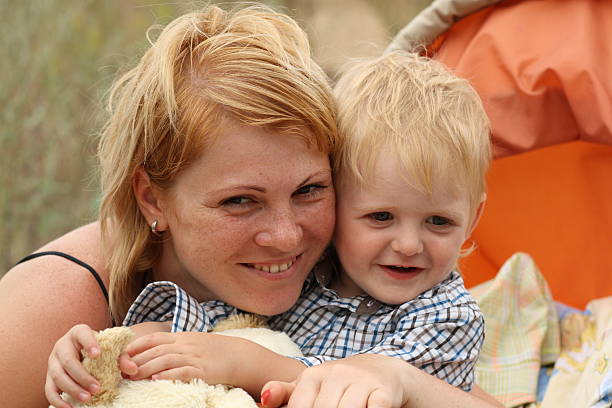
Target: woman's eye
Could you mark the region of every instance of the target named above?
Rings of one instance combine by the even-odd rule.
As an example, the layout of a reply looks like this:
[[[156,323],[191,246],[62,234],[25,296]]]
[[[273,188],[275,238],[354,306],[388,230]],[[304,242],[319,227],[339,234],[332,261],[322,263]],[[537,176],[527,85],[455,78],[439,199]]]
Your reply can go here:
[[[222,202],[222,205],[227,206],[242,206],[248,204],[252,202],[252,199],[247,197],[241,196],[237,196],[235,197],[231,197],[227,199]]]
[[[387,212],[373,212],[375,213],[368,214],[368,217],[373,220],[379,222],[384,222],[389,221],[393,219],[393,215],[391,213]]]
[[[310,184],[312,185],[308,185],[301,187],[295,191],[295,195],[306,197],[310,197],[315,196],[328,187],[326,185],[314,184]]]
[[[451,224],[451,221],[447,218],[440,216],[431,216],[426,219],[427,224],[428,223],[437,226],[446,226]]]

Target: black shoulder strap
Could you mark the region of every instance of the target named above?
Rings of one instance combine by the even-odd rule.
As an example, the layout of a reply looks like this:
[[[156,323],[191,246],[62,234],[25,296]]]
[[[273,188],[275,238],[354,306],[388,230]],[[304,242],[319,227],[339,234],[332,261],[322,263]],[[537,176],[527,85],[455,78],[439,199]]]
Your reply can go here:
[[[68,254],[62,252],[54,251],[44,251],[28,255],[21,260],[16,264],[19,264],[38,257],[50,255],[60,256],[75,263],[89,271],[96,280],[106,300],[107,304],[109,303],[109,296],[106,288],[101,278],[97,272],[91,266],[80,260]]]

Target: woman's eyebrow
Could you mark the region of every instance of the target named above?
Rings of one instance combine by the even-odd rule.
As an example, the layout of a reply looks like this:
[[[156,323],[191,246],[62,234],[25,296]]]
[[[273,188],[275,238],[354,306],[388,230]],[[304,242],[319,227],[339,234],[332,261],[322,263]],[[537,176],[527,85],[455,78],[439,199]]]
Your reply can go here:
[[[267,190],[263,187],[252,185],[233,185],[235,186],[230,186],[221,188],[216,190],[212,190],[207,193],[212,194],[217,194],[234,192],[237,190],[253,190],[258,192],[265,193]]]
[[[255,185],[238,185],[233,185],[209,191],[208,193],[213,194],[227,193],[232,192],[236,190],[252,190],[263,193],[267,193],[267,188]],[[330,176],[332,171],[324,170],[312,174],[307,177],[297,186],[299,187],[305,185],[313,179],[322,176]]]
[[[331,176],[331,170],[323,170],[309,175],[302,183],[298,184],[298,187],[302,186],[306,184],[314,178],[316,178],[320,176]]]

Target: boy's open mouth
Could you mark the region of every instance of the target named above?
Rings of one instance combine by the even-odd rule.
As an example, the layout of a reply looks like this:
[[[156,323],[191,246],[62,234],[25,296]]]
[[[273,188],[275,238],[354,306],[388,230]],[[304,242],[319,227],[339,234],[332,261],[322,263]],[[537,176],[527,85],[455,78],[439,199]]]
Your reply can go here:
[[[399,273],[415,273],[420,271],[424,268],[414,267],[409,267],[390,265],[382,265],[385,267],[392,270],[393,271]]]

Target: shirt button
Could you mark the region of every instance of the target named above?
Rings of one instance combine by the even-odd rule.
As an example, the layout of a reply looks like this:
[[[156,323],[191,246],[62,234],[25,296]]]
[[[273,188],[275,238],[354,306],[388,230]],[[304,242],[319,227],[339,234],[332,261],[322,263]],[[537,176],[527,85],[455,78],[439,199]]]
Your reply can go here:
[[[382,304],[375,299],[371,298],[367,298],[362,301],[359,305],[356,311],[357,314],[364,315],[373,313],[379,310]]]

